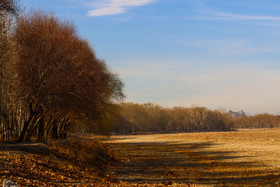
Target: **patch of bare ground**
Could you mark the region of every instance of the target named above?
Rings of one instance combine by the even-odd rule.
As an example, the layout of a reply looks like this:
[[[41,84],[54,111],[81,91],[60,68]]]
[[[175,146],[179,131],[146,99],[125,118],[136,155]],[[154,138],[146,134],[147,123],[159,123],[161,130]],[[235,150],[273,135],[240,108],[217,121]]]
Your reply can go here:
[[[163,186],[167,185],[180,186],[193,186],[191,185],[203,186],[280,186],[280,129],[258,129],[254,130],[248,129],[229,132],[215,132],[166,134],[123,136],[115,136],[108,139],[103,139],[103,141],[108,143],[115,153],[119,163],[111,167],[111,172],[122,182],[118,185],[129,186]]]

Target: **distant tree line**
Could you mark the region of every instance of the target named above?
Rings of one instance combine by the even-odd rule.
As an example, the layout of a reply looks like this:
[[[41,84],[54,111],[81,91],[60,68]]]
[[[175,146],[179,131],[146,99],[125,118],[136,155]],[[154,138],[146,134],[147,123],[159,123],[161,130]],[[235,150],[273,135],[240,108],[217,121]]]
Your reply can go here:
[[[234,126],[232,127],[237,128],[280,128],[280,117],[279,115],[265,114],[257,114],[259,115],[251,116],[247,116],[237,117],[233,118]]]
[[[280,116],[268,114],[260,114],[253,116],[246,116],[246,115],[239,117],[233,116],[228,112],[220,110],[210,110],[204,107],[194,107],[188,108],[180,107],[166,108],[150,103],[145,104],[127,103],[123,103],[119,105],[119,112],[114,116],[112,132],[118,134],[127,134],[155,132],[186,132],[209,131],[227,131],[240,128],[280,128]],[[98,133],[98,128],[97,130],[93,132]]]
[[[121,100],[124,96],[122,90],[123,84],[116,74],[111,72],[104,61],[96,57],[95,53],[87,41],[79,37],[74,26],[68,22],[60,20],[53,15],[37,11],[31,12],[25,15],[21,13],[17,2],[12,0],[1,0],[0,7],[1,22],[0,29],[1,38],[0,43],[0,102],[0,137],[1,141],[26,141],[30,140],[45,141],[53,139],[65,138],[68,131],[71,126],[79,121],[89,120],[88,126],[92,126],[103,120],[104,115],[114,113],[113,109],[114,103]]]
[[[122,103],[120,105],[120,109],[119,116],[115,120],[113,128],[113,132],[119,134],[127,134],[143,132],[184,132],[207,131],[225,131],[230,130],[233,126],[233,122],[232,117],[228,114],[217,110],[213,111],[203,107],[183,108],[184,107],[164,108],[159,106],[151,103],[145,104],[126,103]]]

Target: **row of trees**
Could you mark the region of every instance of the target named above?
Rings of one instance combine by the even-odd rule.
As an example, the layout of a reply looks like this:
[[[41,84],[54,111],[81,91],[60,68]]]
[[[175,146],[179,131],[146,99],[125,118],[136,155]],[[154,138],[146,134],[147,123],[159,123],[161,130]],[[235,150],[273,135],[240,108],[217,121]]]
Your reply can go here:
[[[18,8],[13,0],[1,1],[1,67],[1,123],[0,121],[1,140],[10,140],[25,141],[33,138],[39,141],[45,141],[52,138],[65,138],[68,130],[74,123],[85,119],[92,122],[87,125],[94,125],[103,119],[104,114],[111,114],[111,106],[124,97],[122,91],[123,84],[118,77],[109,70],[103,60],[98,59],[87,41],[79,37],[74,26],[66,21],[61,21],[53,15],[51,15],[41,12],[32,12],[23,16],[18,17]]]
[[[260,114],[253,116],[245,116],[238,117],[231,115],[231,113],[219,110],[212,110],[202,107],[182,108],[184,107],[165,108],[149,103],[145,104],[123,103],[118,105],[119,111],[113,118],[113,132],[119,134],[130,134],[142,132],[183,132],[206,131],[226,131],[239,128],[280,128],[280,116],[268,114]],[[94,128],[92,132],[99,133],[99,129]]]
[[[259,115],[251,116],[245,116],[233,119],[234,123],[234,128],[280,128],[280,116],[276,115],[266,114],[257,114]]]
[[[149,103],[147,104],[123,103],[120,106],[120,110],[119,115],[115,120],[113,132],[123,134],[128,134],[140,132],[172,132],[179,131],[183,132],[204,131],[223,131],[230,130],[233,126],[233,122],[232,118],[229,114],[219,111],[213,111],[203,107],[195,107],[191,108],[175,107],[171,109],[161,107],[157,105]]]

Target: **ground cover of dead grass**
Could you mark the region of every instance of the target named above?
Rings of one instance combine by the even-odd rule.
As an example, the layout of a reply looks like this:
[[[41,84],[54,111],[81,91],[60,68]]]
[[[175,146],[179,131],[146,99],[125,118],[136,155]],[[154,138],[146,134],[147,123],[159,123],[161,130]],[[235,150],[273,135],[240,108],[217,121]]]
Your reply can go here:
[[[2,144],[0,147],[0,183],[5,179],[8,179],[13,181],[20,186],[98,186],[107,186],[114,182],[116,182],[114,178],[108,174],[107,170],[114,158],[110,148],[103,144],[92,140],[84,140],[72,138],[67,140],[52,142],[47,145],[40,143],[7,144]]]
[[[115,136],[108,139],[103,139],[103,141],[109,143],[121,164],[111,167],[111,169],[122,183],[127,186],[134,185],[162,185],[187,186],[191,185],[206,186],[280,186],[280,129],[244,129],[239,131],[223,132],[185,133],[169,134],[140,135],[126,136]]]
[[[97,137],[92,135],[82,136],[73,136],[66,140],[53,142],[47,145],[38,143],[12,144],[1,144],[0,149],[0,179],[11,179],[21,186],[38,186],[42,185],[51,186],[280,186],[280,129],[247,129],[229,132],[178,133],[174,134],[135,135],[127,136]],[[99,139],[102,143],[95,140]]]

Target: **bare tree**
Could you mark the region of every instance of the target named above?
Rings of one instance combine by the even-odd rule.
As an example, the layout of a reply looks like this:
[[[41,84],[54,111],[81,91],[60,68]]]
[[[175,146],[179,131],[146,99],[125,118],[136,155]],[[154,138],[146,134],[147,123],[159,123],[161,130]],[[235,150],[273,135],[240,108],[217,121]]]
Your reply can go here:
[[[33,136],[40,140],[47,139],[51,137],[59,137],[64,136],[71,123],[77,119],[86,117],[98,119],[98,115],[106,108],[105,106],[123,97],[122,90],[123,85],[117,76],[109,71],[104,61],[96,58],[95,53],[87,42],[79,37],[73,25],[67,22],[63,22],[59,20],[54,16],[39,12],[32,12],[19,21],[16,29],[15,38],[17,46],[18,58],[17,68],[19,79],[22,97],[26,107],[26,118],[18,141],[27,140]]]
[[[0,3],[0,125],[1,139],[6,140],[10,139],[13,135],[14,125],[12,117],[15,113],[15,105],[14,101],[16,97],[15,98],[16,75],[14,67],[16,56],[15,57],[14,43],[12,40],[11,34],[16,23],[17,18],[19,14],[20,10],[18,3],[18,1],[8,0],[1,0]]]

